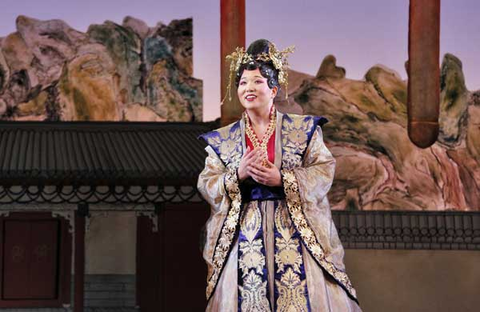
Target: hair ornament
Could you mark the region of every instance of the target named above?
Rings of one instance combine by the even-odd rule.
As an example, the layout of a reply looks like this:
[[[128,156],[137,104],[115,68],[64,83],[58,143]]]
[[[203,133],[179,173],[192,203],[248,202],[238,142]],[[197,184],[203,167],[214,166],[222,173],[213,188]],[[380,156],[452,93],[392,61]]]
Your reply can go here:
[[[273,65],[278,72],[278,83],[285,87],[286,98],[288,99],[288,72],[289,66],[287,58],[289,54],[294,52],[295,46],[290,46],[283,50],[278,50],[274,43],[269,43],[268,53],[264,52],[254,55],[252,55],[246,52],[245,48],[238,46],[234,52],[226,56],[226,60],[230,62],[230,67],[229,82],[227,88],[226,94],[221,103],[223,104],[228,94],[229,100],[231,102],[231,87],[234,76],[238,71],[242,65],[250,62],[257,61],[266,63],[271,61]]]

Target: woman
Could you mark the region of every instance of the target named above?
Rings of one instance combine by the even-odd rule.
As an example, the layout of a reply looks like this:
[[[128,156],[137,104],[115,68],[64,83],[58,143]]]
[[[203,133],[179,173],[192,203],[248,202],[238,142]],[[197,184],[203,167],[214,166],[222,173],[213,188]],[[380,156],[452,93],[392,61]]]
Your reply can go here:
[[[326,122],[326,118],[285,114],[276,111],[273,102],[281,84],[287,86],[287,67],[286,56],[292,49],[278,51],[273,44],[266,40],[257,40],[250,45],[247,51],[239,49],[228,57],[231,61],[231,74],[235,75],[235,83],[239,99],[245,111],[241,120],[201,136],[208,143],[206,165],[198,179],[198,189],[213,209],[206,226],[207,230],[204,257],[208,266],[207,291],[207,311],[359,311],[355,292],[345,272],[342,247],[332,220],[327,195],[333,181],[335,160],[323,142],[321,126]]]

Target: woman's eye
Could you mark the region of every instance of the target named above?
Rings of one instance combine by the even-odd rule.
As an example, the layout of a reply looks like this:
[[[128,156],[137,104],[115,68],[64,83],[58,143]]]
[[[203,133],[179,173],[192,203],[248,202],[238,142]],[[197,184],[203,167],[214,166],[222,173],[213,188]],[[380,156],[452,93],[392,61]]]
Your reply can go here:
[[[241,84],[239,85],[245,85],[247,83],[243,81],[239,83]]]
[[[256,83],[258,84],[263,83],[263,81],[257,80]]]

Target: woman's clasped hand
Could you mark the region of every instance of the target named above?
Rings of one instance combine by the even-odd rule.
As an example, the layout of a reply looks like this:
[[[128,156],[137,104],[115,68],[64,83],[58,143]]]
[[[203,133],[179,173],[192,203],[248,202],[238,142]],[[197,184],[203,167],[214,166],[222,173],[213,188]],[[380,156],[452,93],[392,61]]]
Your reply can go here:
[[[258,147],[252,150],[248,147],[241,160],[239,165],[238,172],[238,177],[241,182],[251,176],[254,181],[267,186],[282,186],[281,175],[279,169],[272,163],[266,159],[266,166],[262,166],[262,160],[266,157]]]

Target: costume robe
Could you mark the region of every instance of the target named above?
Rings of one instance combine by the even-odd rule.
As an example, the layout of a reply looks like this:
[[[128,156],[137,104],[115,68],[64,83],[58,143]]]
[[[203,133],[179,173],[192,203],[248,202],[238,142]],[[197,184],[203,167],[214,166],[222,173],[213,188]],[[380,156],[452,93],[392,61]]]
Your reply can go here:
[[[269,187],[259,184],[247,186],[238,183],[237,170],[245,148],[245,123],[242,119],[234,123],[201,136],[208,144],[205,167],[199,176],[197,188],[211,207],[211,215],[206,225],[206,239],[203,255],[208,267],[207,286],[207,311],[360,311],[355,291],[346,273],[343,261],[344,251],[332,219],[327,194],[332,184],[335,170],[335,159],[324,144],[321,126],[328,121],[321,117],[277,113],[275,136],[275,166],[280,170],[282,177],[282,187]]]

